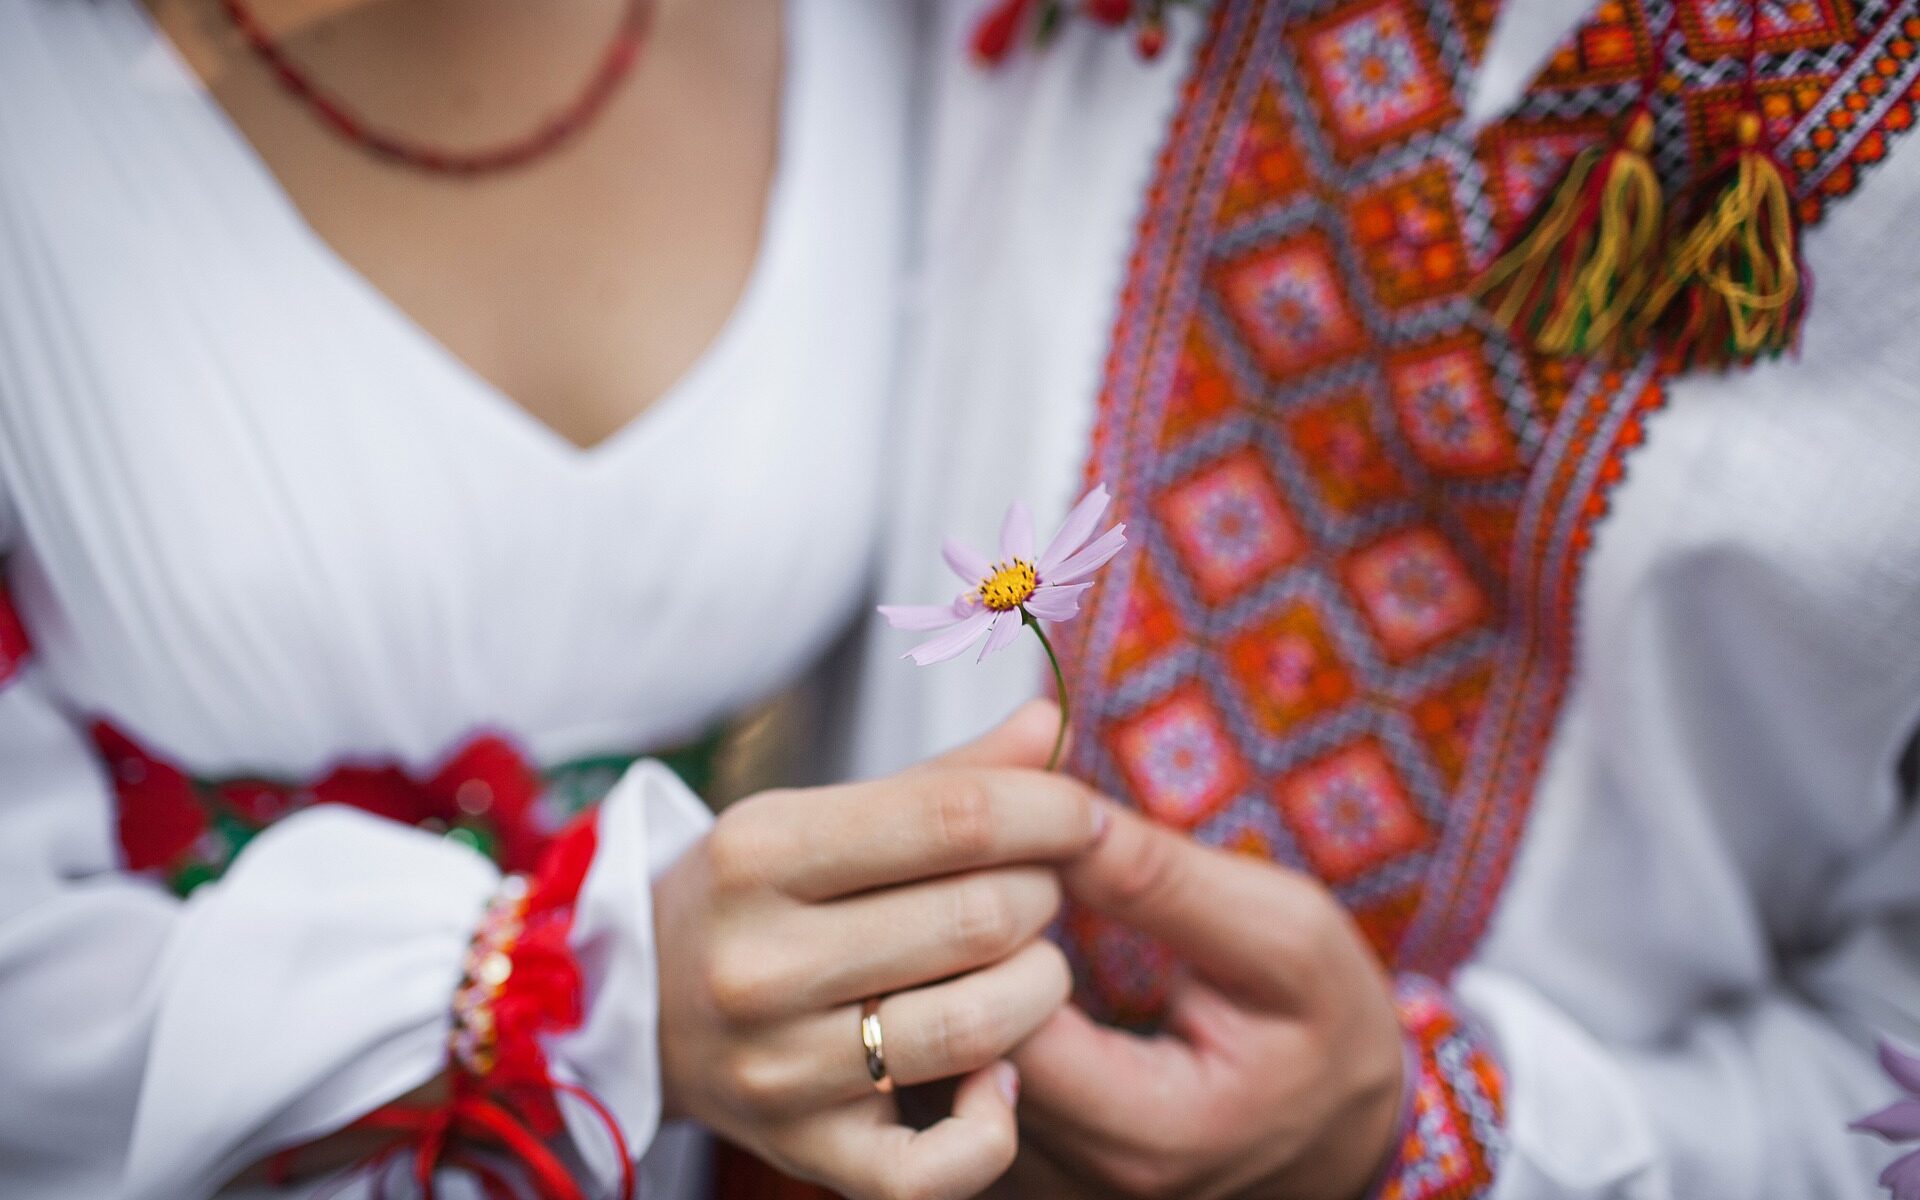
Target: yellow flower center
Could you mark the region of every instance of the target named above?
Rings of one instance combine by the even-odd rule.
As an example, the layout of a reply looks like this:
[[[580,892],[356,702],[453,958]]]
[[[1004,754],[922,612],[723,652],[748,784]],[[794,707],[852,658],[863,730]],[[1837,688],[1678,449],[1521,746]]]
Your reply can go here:
[[[1002,612],[1016,609],[1032,596],[1037,586],[1037,573],[1034,565],[1023,560],[1016,559],[1004,564],[996,564],[992,572],[979,586],[978,595],[982,604],[991,611]]]

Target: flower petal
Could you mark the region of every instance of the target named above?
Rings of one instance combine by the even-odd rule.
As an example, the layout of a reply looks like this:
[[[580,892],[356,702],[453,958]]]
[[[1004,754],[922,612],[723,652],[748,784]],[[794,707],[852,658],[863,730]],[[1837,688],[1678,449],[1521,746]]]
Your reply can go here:
[[[1005,611],[995,614],[989,634],[977,661],[983,661],[989,655],[1003,649],[1015,639],[1023,625],[1023,620],[1017,611]]]
[[[904,656],[910,658],[919,666],[927,666],[956,657],[965,650],[986,631],[994,616],[991,611],[983,609],[955,625],[944,633],[915,647]]]
[[[1887,1107],[1852,1122],[1849,1129],[1872,1133],[1890,1141],[1920,1140],[1920,1099],[1903,1099]]]
[[[1043,578],[1088,540],[1110,500],[1105,484],[1097,486],[1075,505],[1036,562],[1036,568]]]
[[[946,538],[943,543],[942,554],[944,561],[964,583],[976,588],[992,571],[992,566],[987,558],[971,547],[953,538]]]
[[[1090,544],[1068,558],[1052,572],[1041,575],[1042,582],[1054,584],[1070,584],[1086,577],[1103,566],[1126,546],[1125,525],[1116,525]]]
[[[880,605],[877,609],[893,628],[912,631],[925,631],[945,628],[965,618],[965,613],[956,613],[951,605],[925,606]]]
[[[1021,559],[1029,561],[1033,559],[1035,536],[1033,515],[1024,502],[1016,501],[1008,509],[1001,530],[1001,554],[1003,560]]]
[[[1920,1150],[1897,1158],[1887,1166],[1877,1181],[1891,1192],[1892,1200],[1920,1200]]]
[[[1920,1056],[1905,1053],[1888,1040],[1882,1039],[1879,1046],[1879,1062],[1886,1074],[1910,1094],[1920,1097]]]
[[[1091,582],[1068,585],[1043,585],[1037,588],[1025,605],[1028,612],[1038,619],[1054,622],[1062,622],[1071,619],[1078,614],[1081,594],[1092,587]]]

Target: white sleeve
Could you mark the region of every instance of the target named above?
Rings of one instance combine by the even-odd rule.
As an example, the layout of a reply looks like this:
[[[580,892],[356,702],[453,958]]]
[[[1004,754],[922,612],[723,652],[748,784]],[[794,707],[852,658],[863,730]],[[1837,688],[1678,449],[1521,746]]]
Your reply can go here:
[[[1847,1128],[1851,1121],[1895,1099],[1895,1088],[1876,1065],[1872,1045],[1879,1034],[1920,1043],[1920,818],[1910,803],[1901,817],[1864,845],[1833,888],[1836,902],[1795,929],[1777,928],[1773,936],[1798,948],[1695,945],[1694,955],[1705,961],[1755,949],[1778,954],[1775,977],[1746,988],[1692,995],[1683,1020],[1640,1023],[1633,1003],[1613,1003],[1606,991],[1636,985],[1608,979],[1604,910],[1617,907],[1604,892],[1573,895],[1591,876],[1561,864],[1570,886],[1557,900],[1562,915],[1584,904],[1590,922],[1562,921],[1557,944],[1533,939],[1532,960],[1552,964],[1536,978],[1508,947],[1499,961],[1468,966],[1456,979],[1456,993],[1490,1030],[1508,1077],[1505,1142],[1493,1200],[1837,1200],[1872,1195],[1871,1179],[1898,1150]],[[1684,944],[1674,930],[1718,928],[1714,913],[1673,909],[1665,933],[1643,929],[1644,942]],[[1700,988],[1689,963],[1676,959],[1662,986],[1676,994]],[[1636,886],[1658,892],[1663,866],[1652,853]],[[1574,853],[1595,848],[1587,837],[1563,843]],[[1546,853],[1557,858],[1558,831],[1548,830]]]
[[[170,1200],[209,1192],[273,1151],[327,1134],[433,1077],[444,1065],[450,999],[474,924],[498,880],[496,870],[466,847],[346,809],[320,807],[288,818],[251,842],[225,878],[182,901],[116,868],[111,793],[86,739],[53,703],[32,664],[0,688],[0,1063],[0,1191],[12,1200]],[[583,1027],[552,1045],[555,1071],[598,1092],[614,1111],[635,1154],[646,1148],[659,1115],[649,875],[700,830],[698,808],[656,764],[642,764],[602,811],[602,843],[577,904],[573,941],[588,980],[590,1010]],[[582,1151],[592,1160],[602,1135],[582,1135]]]

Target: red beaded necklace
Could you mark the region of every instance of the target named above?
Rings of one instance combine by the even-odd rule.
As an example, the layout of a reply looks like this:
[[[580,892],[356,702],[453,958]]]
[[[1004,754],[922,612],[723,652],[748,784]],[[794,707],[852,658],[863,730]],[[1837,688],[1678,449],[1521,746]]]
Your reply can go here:
[[[319,88],[286,53],[243,0],[221,0],[222,7],[253,51],[268,66],[280,84],[337,135],[383,160],[434,174],[471,176],[511,169],[548,154],[586,127],[602,110],[637,61],[653,9],[652,0],[629,0],[627,11],[592,76],[573,102],[528,133],[494,146],[471,150],[452,150],[413,142],[369,124],[343,102]]]

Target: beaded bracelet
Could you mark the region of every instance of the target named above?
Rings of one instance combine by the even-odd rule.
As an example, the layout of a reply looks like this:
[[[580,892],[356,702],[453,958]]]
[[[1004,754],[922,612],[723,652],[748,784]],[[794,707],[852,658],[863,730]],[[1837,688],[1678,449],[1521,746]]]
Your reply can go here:
[[[448,1039],[448,1050],[456,1066],[475,1077],[484,1078],[491,1074],[498,1060],[498,1031],[494,1006],[513,974],[513,952],[524,930],[530,883],[525,875],[508,875],[491,898],[465,955],[462,979],[452,998],[453,1026]]]
[[[575,901],[595,851],[595,828],[589,816],[555,839],[535,876],[507,875],[489,900],[463,957],[461,979],[453,994],[447,1046],[449,1087],[446,1100],[430,1105],[390,1104],[363,1117],[355,1127],[398,1135],[398,1140],[364,1165],[377,1180],[391,1162],[404,1159],[429,1200],[433,1175],[443,1165],[463,1168],[479,1176],[491,1195],[513,1195],[501,1167],[509,1165],[539,1200],[584,1200],[586,1192],[550,1144],[568,1132],[556,1098],[570,1095],[590,1110],[607,1132],[621,1172],[618,1197],[634,1195],[633,1163],[616,1119],[590,1091],[552,1075],[543,1040],[579,1027],[584,1015],[584,980],[569,943]]]

